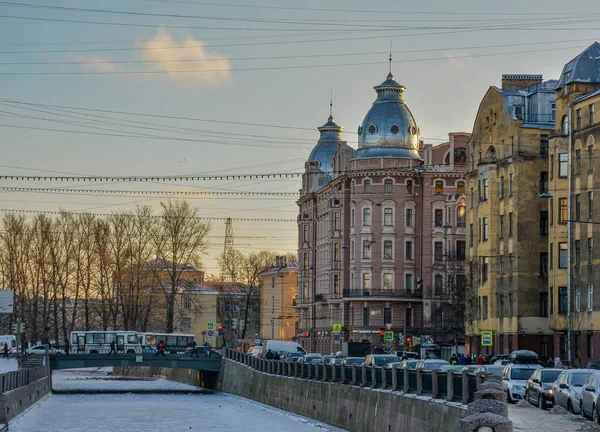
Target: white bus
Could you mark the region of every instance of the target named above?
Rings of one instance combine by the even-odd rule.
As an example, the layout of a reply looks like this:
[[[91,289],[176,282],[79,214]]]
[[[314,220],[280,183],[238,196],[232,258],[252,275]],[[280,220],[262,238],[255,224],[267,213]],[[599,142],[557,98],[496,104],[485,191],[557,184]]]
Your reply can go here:
[[[71,332],[71,345],[69,351],[70,353],[91,354],[108,354],[111,349],[111,342],[115,342],[116,353],[137,354],[142,354],[142,347],[138,339],[138,333],[134,331],[115,330],[117,331],[75,331]]]
[[[1,355],[4,350],[5,345],[8,345],[9,352],[11,353],[16,351],[16,336],[14,335],[0,335],[0,353]]]
[[[170,334],[166,333],[145,333],[138,333],[138,337],[144,353],[155,353],[157,350],[157,346],[161,340],[165,345],[164,352],[170,354],[185,354],[187,349],[191,348],[193,342],[195,342],[196,338],[194,334],[178,334],[174,333]]]

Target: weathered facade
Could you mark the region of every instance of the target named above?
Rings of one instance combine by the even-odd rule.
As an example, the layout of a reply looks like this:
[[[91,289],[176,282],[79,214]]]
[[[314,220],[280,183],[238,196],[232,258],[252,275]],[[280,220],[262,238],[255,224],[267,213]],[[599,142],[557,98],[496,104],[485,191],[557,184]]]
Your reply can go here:
[[[595,143],[600,139],[600,116],[597,112],[600,108],[600,44],[596,42],[564,66],[556,91],[556,131],[550,140],[549,191],[553,198],[549,200],[550,228],[548,240],[550,259],[548,293],[550,301],[549,312],[549,323],[555,334],[553,355],[573,361],[576,366],[584,365],[600,353],[600,296],[594,296],[594,288],[600,286],[595,280],[600,266],[600,231],[594,213],[594,197],[600,187],[600,178],[597,174],[600,167],[594,154]]]
[[[467,314],[466,330],[468,338],[468,350],[473,353],[506,353],[518,349],[531,349],[544,358],[552,352],[552,333],[548,325],[548,296],[547,292],[548,272],[548,213],[547,209],[549,137],[554,128],[554,89],[556,81],[542,81],[542,75],[503,75],[502,88],[490,87],[480,104],[468,146],[467,273],[468,277]],[[481,331],[493,331],[492,346],[482,347]]]
[[[382,84],[375,87],[377,98],[359,128],[358,149],[354,149],[341,139],[342,130],[330,115],[327,123],[319,128],[321,138],[305,164],[298,219],[299,237],[298,252],[299,264],[297,308],[299,312],[298,339],[307,350],[326,353],[340,351],[342,341],[368,340],[376,347],[384,342],[382,331],[393,331],[393,338],[385,343],[391,348],[404,349],[404,340],[399,335],[409,336],[416,344],[422,336],[429,336],[418,347],[437,350],[464,342],[463,308],[460,296],[464,297],[465,217],[466,208],[464,176],[468,133],[450,134],[449,142],[437,146],[421,145],[418,125],[403,99],[404,86],[398,84],[391,73]]]

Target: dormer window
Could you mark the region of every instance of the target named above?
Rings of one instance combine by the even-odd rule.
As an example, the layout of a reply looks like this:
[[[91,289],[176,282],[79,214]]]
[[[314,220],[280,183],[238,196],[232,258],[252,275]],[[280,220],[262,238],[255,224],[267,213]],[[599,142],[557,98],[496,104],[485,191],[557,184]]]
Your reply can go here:
[[[377,131],[377,126],[373,124],[371,124],[368,128],[368,132],[371,134],[375,134]]]

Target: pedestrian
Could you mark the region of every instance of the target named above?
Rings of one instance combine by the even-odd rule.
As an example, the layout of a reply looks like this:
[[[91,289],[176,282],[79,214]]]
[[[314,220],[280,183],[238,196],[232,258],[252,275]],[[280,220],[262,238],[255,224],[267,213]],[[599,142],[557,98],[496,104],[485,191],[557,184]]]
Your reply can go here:
[[[272,349],[268,349],[267,354],[266,352],[265,358],[268,360],[270,360],[274,358],[274,356],[271,350]]]
[[[450,361],[451,365],[457,365],[458,363],[457,359],[456,354],[452,354]]]
[[[429,355],[429,358],[432,359],[437,359],[437,357],[435,353],[433,352],[432,351]]]
[[[116,347],[115,341],[114,340],[110,342],[110,350],[108,354],[109,355],[111,355],[113,352],[115,356],[117,356]]]
[[[68,357],[69,353],[69,348],[70,348],[68,340],[65,340],[65,353]]]
[[[6,342],[4,345],[3,354],[3,358],[9,358],[9,350],[8,345]]]
[[[164,356],[164,343],[162,340],[158,343],[157,347],[157,351],[155,354],[155,356]]]
[[[552,358],[553,357],[548,357],[548,359],[546,365],[547,368],[554,368],[555,366],[555,364]]]
[[[275,352],[275,353],[273,357],[274,360],[281,360],[281,358],[279,352]]]
[[[465,356],[461,353],[458,358],[458,364],[461,365],[466,365],[466,360]]]
[[[196,343],[195,339],[194,341],[193,339],[190,345],[191,345],[190,357],[194,356],[199,357],[197,350]]]
[[[480,354],[478,358],[477,359],[477,363],[478,365],[482,365],[484,364],[484,360],[481,354]]]
[[[467,355],[465,359],[466,363],[466,365],[471,365],[473,361],[472,357],[470,356],[472,355]]]
[[[563,364],[560,358],[561,357],[556,357],[554,363],[554,367],[557,368],[561,369],[563,368]]]

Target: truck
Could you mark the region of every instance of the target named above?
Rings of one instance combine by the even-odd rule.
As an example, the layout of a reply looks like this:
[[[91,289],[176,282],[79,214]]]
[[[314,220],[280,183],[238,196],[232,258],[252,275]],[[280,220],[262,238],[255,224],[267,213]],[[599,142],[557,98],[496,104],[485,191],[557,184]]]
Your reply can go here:
[[[345,357],[363,357],[367,355],[371,354],[371,342],[342,342],[342,355]]]

